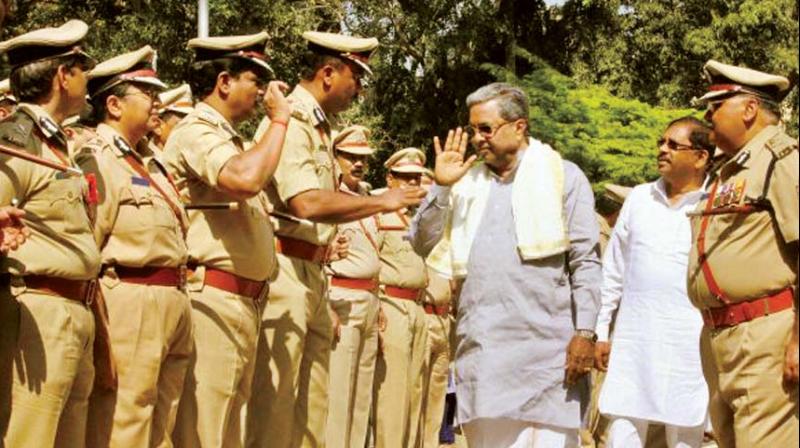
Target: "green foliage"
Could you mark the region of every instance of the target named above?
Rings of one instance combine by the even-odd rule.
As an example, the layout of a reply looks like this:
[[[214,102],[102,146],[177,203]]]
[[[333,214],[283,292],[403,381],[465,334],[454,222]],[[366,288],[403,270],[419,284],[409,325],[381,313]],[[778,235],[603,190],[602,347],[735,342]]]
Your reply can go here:
[[[708,58],[788,75],[795,84],[798,78],[798,2],[790,0],[569,0],[560,6],[548,6],[541,0],[210,0],[210,35],[242,34],[266,30],[270,35],[267,51],[278,78],[296,84],[306,48],[301,33],[312,29],[378,37],[382,45],[372,59],[375,74],[361,102],[341,117],[346,122],[368,125],[373,131],[373,142],[379,150],[370,179],[376,186],[383,184],[381,163],[393,151],[409,146],[421,147],[432,157],[431,138],[467,121],[464,99],[474,89],[494,80],[509,80],[522,85],[532,98],[532,133],[578,163],[596,186],[607,180],[631,185],[654,177],[652,142],[669,120],[692,111],[679,109],[705,90],[700,68]],[[0,40],[40,27],[59,25],[69,18],[81,18],[92,27],[87,39],[89,51],[100,60],[149,44],[159,51],[159,75],[173,85],[184,80],[191,56],[184,44],[196,34],[196,0],[87,0],[82,2],[10,0]],[[789,132],[798,130],[798,96],[796,87],[786,101]],[[255,128],[251,121],[240,128],[246,136]]]
[[[514,82],[525,90],[531,100],[530,129],[533,137],[550,144],[565,157],[581,167],[597,191],[607,182],[625,185],[633,185],[657,179],[655,141],[662,133],[667,123],[674,119],[697,113],[692,109],[674,110],[651,106],[643,102],[616,97],[602,86],[579,87],[576,82],[541,63],[539,68]]]

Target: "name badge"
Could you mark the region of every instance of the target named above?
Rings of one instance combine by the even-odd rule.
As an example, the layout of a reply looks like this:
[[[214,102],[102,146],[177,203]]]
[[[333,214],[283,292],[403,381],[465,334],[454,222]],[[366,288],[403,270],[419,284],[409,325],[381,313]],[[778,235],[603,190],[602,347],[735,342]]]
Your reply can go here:
[[[150,181],[142,177],[132,176],[131,179],[133,185],[136,185],[148,187],[150,186]]]

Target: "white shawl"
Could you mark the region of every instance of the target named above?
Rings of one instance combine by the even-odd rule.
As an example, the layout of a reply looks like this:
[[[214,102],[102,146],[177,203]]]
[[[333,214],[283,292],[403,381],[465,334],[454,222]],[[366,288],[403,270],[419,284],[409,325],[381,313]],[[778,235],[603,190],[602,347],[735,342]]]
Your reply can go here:
[[[524,150],[512,188],[512,209],[519,253],[523,260],[541,259],[566,251],[569,247],[563,196],[564,192],[564,177],[562,157],[549,146],[531,138],[528,148]],[[451,207],[447,215],[443,237],[428,256],[427,263],[431,268],[447,278],[464,278],[467,274],[467,265],[473,240],[484,213],[490,190],[492,174],[485,163],[475,165],[452,188],[450,194]]]

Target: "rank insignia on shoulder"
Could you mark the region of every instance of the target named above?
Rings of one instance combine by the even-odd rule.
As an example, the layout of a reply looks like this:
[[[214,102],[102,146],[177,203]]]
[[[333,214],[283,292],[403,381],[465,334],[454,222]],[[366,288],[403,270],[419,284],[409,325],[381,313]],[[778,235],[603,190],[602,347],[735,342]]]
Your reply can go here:
[[[131,179],[132,184],[135,185],[143,186],[148,187],[150,186],[150,181],[147,179],[142,177],[132,176]]]
[[[65,171],[63,172],[62,173],[61,171],[56,173],[55,177],[59,180],[70,178],[73,175],[70,173]]]
[[[132,152],[132,148],[130,146],[123,138],[119,136],[115,136],[114,139],[114,143],[117,148],[125,154],[131,153]]]

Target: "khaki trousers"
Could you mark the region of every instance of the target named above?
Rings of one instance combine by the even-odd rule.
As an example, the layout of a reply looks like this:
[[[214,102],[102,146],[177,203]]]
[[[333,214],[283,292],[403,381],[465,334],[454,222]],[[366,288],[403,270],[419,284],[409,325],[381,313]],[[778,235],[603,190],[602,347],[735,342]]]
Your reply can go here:
[[[427,448],[439,448],[439,436],[443,420],[450,360],[449,332],[450,328],[450,321],[449,316],[440,316],[433,314],[427,314],[428,334],[426,349],[427,369],[425,373],[425,383],[423,415],[423,432],[422,447]]]
[[[204,270],[201,266],[192,277],[188,287],[192,310],[192,323],[194,339],[194,353],[191,357],[178,413],[173,439],[176,446],[191,448],[241,447],[241,413],[250,396],[258,338],[260,310],[254,298],[231,293],[209,286],[202,286]]]
[[[269,301],[262,315],[262,330],[255,377],[253,383],[253,396],[248,406],[246,426],[246,446],[276,448],[325,446],[325,425],[327,416],[329,364],[332,339],[332,323],[328,311],[325,276],[320,265],[278,254],[279,274],[270,289]]]
[[[174,287],[140,285],[120,282],[107,276],[100,281],[109,315],[109,334],[118,376],[118,387],[116,391],[94,391],[90,399],[87,445],[91,447],[172,447],[171,436],[190,358],[193,349],[190,302],[186,293]]]
[[[383,336],[383,351],[377,362],[375,379],[374,426],[375,448],[415,448],[421,440],[420,434],[422,406],[423,402],[424,374],[426,368],[425,349],[428,334],[426,316],[421,306],[412,301],[381,296],[382,307],[387,319],[387,326]]]
[[[339,341],[334,342],[330,357],[329,401],[326,429],[326,447],[331,448],[364,448],[366,443],[372,400],[372,392],[378,346],[378,334],[377,319],[380,306],[379,300],[373,292],[331,287],[329,298],[331,306],[338,316],[341,324]]]
[[[794,315],[792,310],[786,310],[718,331],[704,328],[701,337],[701,353],[704,371],[711,395],[710,414],[712,423],[720,448],[751,448],[796,446],[800,435],[798,419],[798,389],[795,385],[789,391],[782,387],[782,376],[785,344],[792,328]]]
[[[66,448],[81,447],[85,446],[88,400],[94,381],[93,351],[94,329],[94,318],[88,307],[78,301],[26,290],[16,297],[16,305],[19,318],[18,336],[13,355],[13,376],[11,388],[11,404],[8,428],[3,441],[7,448],[26,447],[51,447]],[[7,296],[0,300],[10,300]]]

